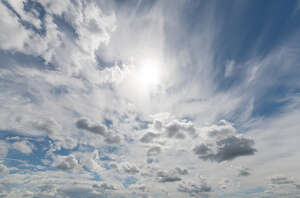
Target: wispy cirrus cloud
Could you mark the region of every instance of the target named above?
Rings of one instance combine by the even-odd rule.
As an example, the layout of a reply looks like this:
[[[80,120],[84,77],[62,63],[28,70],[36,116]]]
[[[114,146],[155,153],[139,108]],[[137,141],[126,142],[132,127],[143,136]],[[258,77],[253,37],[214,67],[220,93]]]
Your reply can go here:
[[[40,1],[31,0],[11,1],[2,0],[0,4],[0,113],[0,175],[0,196],[19,197],[87,197],[237,197],[296,197],[299,192],[299,176],[297,172],[298,153],[299,82],[299,15],[296,1],[285,2],[237,1],[222,2],[166,1]]]

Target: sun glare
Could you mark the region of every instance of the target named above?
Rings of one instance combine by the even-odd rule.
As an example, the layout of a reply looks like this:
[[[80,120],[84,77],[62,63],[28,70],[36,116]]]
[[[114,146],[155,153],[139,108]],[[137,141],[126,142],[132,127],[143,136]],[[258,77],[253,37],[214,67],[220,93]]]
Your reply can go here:
[[[152,60],[145,60],[147,61],[143,61],[138,69],[137,74],[137,80],[138,86],[142,87],[144,89],[152,89],[159,85],[160,81],[160,71],[159,64]]]

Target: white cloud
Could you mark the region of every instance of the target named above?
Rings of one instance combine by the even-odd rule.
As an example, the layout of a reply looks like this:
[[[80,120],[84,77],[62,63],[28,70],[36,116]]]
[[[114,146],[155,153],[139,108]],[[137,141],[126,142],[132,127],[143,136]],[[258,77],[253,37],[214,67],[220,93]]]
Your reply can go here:
[[[27,154],[31,154],[33,149],[34,149],[34,145],[28,141],[26,140],[23,141],[15,142],[12,144],[12,147],[22,153]]]
[[[68,155],[70,156],[56,156],[52,165],[53,167],[64,171],[71,170],[78,168],[79,168],[79,165],[77,159],[72,155]]]
[[[203,181],[199,184],[187,183],[183,183],[178,186],[177,190],[180,192],[184,193],[188,193],[191,197],[195,197],[204,196],[208,193],[212,191],[211,185],[210,187],[205,181]]]
[[[25,29],[19,22],[17,16],[15,16],[12,12],[7,9],[3,3],[2,1],[0,4],[0,23],[2,27],[0,33],[0,48],[6,50],[23,50],[24,48],[25,43],[27,43],[30,35],[30,32]]]

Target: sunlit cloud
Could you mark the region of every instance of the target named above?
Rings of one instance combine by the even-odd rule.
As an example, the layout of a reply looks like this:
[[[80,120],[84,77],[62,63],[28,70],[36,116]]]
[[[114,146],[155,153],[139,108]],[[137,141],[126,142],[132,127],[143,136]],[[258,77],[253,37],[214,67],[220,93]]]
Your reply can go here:
[[[0,8],[0,197],[105,197],[109,198],[126,197],[130,198],[171,197],[232,197],[298,197],[300,193],[299,159],[300,153],[298,148],[300,107],[299,26],[300,17],[299,0],[268,2],[258,0],[248,1],[183,1],[135,0],[131,1],[105,0],[101,1],[45,0],[1,0]]]

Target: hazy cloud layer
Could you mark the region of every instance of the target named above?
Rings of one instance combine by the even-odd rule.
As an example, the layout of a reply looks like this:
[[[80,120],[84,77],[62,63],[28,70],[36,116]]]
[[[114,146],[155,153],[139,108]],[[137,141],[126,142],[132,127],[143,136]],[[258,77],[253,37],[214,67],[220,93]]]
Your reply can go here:
[[[233,198],[248,197],[299,197],[300,191],[299,158],[299,142],[300,91],[299,42],[300,22],[299,2],[295,0],[270,2],[257,0],[249,1],[184,1],[176,0],[156,1],[136,0],[130,1],[60,0],[1,0],[0,5],[0,138],[0,197],[105,197],[109,198],[132,197],[146,198],[151,197],[229,197]]]

